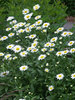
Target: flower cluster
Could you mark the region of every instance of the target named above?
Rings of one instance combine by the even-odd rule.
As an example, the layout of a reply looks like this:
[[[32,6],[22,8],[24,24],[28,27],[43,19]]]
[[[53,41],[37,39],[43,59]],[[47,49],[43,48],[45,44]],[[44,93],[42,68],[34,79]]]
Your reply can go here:
[[[70,37],[74,34],[73,33],[68,31],[64,31],[64,27],[59,27],[54,33],[55,36],[53,38],[53,32],[51,37],[51,34],[46,34],[50,32],[47,31],[50,31],[50,23],[48,22],[43,22],[42,17],[42,15],[38,15],[34,16],[34,15],[35,14],[28,9],[26,8],[22,10],[22,14],[24,15],[24,22],[19,22],[12,16],[8,17],[7,20],[9,23],[9,27],[6,28],[6,31],[9,33],[7,34],[9,35],[0,37],[0,41],[1,43],[5,43],[6,41],[5,49],[6,47],[6,52],[5,50],[0,52],[0,59],[1,57],[2,61],[6,61],[5,64],[8,60],[8,64],[11,63],[14,65],[18,71],[19,72],[25,75],[25,78],[27,73],[27,78],[29,78],[29,76],[28,75],[36,71],[37,72],[34,76],[39,76],[37,75],[35,75],[39,72],[40,72],[47,75],[47,76],[45,80],[45,84],[48,85],[48,90],[51,91],[55,89],[54,84],[49,85],[50,78],[47,78],[47,77],[51,75],[52,71],[55,75],[53,76],[54,75],[50,76],[53,77],[58,81],[60,82],[61,80],[66,78],[65,71],[63,75],[62,69],[59,74],[57,69],[60,69],[60,65],[59,64],[59,68],[56,69],[57,71],[57,73],[55,70],[55,74],[53,71],[54,69],[51,69],[57,66],[58,67],[59,62],[57,62],[57,60],[59,59],[62,63],[62,60],[60,59],[67,57],[67,55],[71,55],[71,54],[75,53],[75,47],[74,49],[75,42],[72,38],[70,41]],[[9,68],[9,72],[8,70],[7,72],[8,68],[6,70],[6,67],[4,72],[2,72],[0,73],[0,77],[4,77],[11,73]],[[33,6],[33,11],[36,11],[40,9],[40,5],[39,4],[35,4],[37,5]],[[73,71],[70,76],[72,78],[70,79],[75,79],[75,72]],[[29,21],[33,19],[35,22],[33,23]],[[15,59],[18,59],[16,63]],[[56,61],[58,65],[55,65]],[[15,64],[15,66],[13,63],[14,60]],[[39,75],[41,76],[43,76],[44,75]],[[30,75],[31,76],[33,76],[34,75]],[[13,68],[14,71],[14,66]],[[26,99],[21,99],[24,100]],[[41,71],[40,69],[41,67]],[[33,72],[32,70],[33,68]],[[19,100],[21,100],[20,98]],[[7,44],[8,43],[10,44]],[[50,63],[47,63],[48,62]],[[35,71],[34,70],[35,68]],[[35,78],[36,80],[36,77]]]

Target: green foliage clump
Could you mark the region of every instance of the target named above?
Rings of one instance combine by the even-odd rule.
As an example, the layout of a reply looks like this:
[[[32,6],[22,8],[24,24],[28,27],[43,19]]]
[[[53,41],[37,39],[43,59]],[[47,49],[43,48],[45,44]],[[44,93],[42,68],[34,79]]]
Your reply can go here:
[[[65,2],[65,6],[66,4],[68,8],[67,11],[68,15],[73,16],[75,16],[75,1],[73,0],[61,0],[64,4]]]

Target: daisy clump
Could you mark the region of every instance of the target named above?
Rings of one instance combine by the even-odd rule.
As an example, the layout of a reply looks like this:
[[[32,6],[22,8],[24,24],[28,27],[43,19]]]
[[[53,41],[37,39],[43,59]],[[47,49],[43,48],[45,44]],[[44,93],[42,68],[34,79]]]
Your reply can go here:
[[[73,87],[71,87],[69,90],[69,87],[66,89],[67,85],[68,86],[74,86],[75,73],[71,73],[74,72],[75,62],[74,57],[75,59],[75,44],[74,33],[69,31],[65,30],[63,26],[59,27],[58,24],[55,23],[49,20],[54,20],[54,16],[52,19],[48,18],[51,16],[44,16],[45,14],[45,12],[42,16],[41,12],[41,8],[43,8],[44,7],[40,5],[43,1],[40,0],[40,4],[37,4],[33,5],[32,9],[26,8],[27,5],[25,5],[25,7],[21,12],[23,15],[23,19],[20,21],[18,16],[18,20],[13,16],[8,17],[7,20],[8,24],[5,30],[6,32],[4,36],[0,36],[0,47],[1,45],[0,54],[0,84],[4,86],[6,86],[3,88],[2,89],[2,94],[4,90],[4,92],[10,95],[9,92],[15,94],[15,96],[9,98],[5,98],[8,99],[21,100],[18,98],[24,98],[24,100],[34,100],[32,99],[39,100],[44,100],[48,99],[57,100],[65,100],[63,99],[67,100],[70,95],[70,90],[73,91]],[[15,93],[9,90],[13,90],[18,92]],[[54,23],[55,27],[50,25],[52,23]],[[65,95],[63,97],[63,93],[69,93]],[[3,96],[3,93],[2,95],[0,91],[0,95]],[[61,93],[59,93],[60,91],[58,90],[61,90]],[[52,84],[53,85],[48,85],[48,84]],[[31,0],[29,2],[30,5]],[[5,85],[3,84],[1,83],[5,83]],[[7,89],[6,87],[7,85],[8,87]],[[45,0],[45,1],[49,2],[46,0]],[[43,9],[42,12],[44,12]],[[49,22],[47,22],[48,19]],[[16,15],[17,17],[17,12]],[[64,72],[62,73],[59,72]],[[57,30],[56,28],[57,26]],[[63,80],[63,84],[62,83]]]

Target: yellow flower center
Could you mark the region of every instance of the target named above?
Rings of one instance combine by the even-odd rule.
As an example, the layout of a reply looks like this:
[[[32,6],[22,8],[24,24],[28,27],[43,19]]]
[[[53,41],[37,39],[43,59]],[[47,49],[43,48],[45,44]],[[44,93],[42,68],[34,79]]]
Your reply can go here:
[[[24,11],[24,13],[27,13],[27,11]]]
[[[34,35],[31,35],[31,37],[34,37]]]
[[[16,50],[19,50],[21,48],[16,48]]]
[[[6,39],[6,37],[3,37],[3,39]]]
[[[31,25],[31,27],[34,27],[34,25]]]
[[[7,58],[11,57],[9,56],[8,54]]]
[[[33,46],[36,46],[36,43],[34,43]]]
[[[27,28],[27,31],[29,31],[29,28]]]
[[[62,28],[57,29],[60,30],[62,30]]]
[[[54,87],[50,87],[50,90],[54,89],[52,88]]]
[[[58,77],[62,77],[62,75],[58,75]]]
[[[20,31],[23,32],[23,30]]]
[[[12,46],[9,46],[10,49]]]
[[[29,15],[25,16],[28,18],[29,18]]]
[[[47,24],[43,25],[46,26],[47,26]]]
[[[72,76],[75,77],[75,75]]]
[[[52,47],[54,44],[51,44]]]
[[[69,43],[72,44],[72,42]]]
[[[56,38],[51,39],[54,41],[55,39]]]
[[[35,9],[38,9],[38,6],[35,6]]]
[[[67,33],[70,35],[71,35],[71,33]]]
[[[36,50],[37,49],[32,50],[35,52]]]
[[[49,43],[45,44],[48,46],[49,46]]]
[[[60,52],[57,54],[61,55],[63,53]]]
[[[1,57],[3,54],[0,54]]]
[[[39,57],[42,58],[44,58],[44,56]]]
[[[73,53],[75,50],[73,49],[72,50]]]
[[[17,26],[18,25],[13,26],[16,28]]]
[[[27,68],[24,67],[26,66],[22,67],[23,70]]]
[[[65,31],[64,35],[68,34],[66,33]]]
[[[13,33],[10,33],[10,35],[13,35]]]
[[[67,51],[64,51],[64,53],[67,53]]]
[[[40,21],[36,22],[39,24],[40,24]]]
[[[51,52],[53,49],[50,49]]]

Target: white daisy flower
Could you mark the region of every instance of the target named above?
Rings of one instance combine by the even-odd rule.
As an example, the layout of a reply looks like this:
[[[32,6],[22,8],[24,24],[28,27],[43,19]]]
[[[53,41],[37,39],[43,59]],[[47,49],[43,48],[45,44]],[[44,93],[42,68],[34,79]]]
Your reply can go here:
[[[46,66],[49,66],[49,63],[46,63]]]
[[[32,13],[25,15],[24,18],[26,20],[31,19],[31,16],[34,14]]]
[[[4,54],[4,53],[0,52],[0,57],[5,55]]]
[[[56,30],[59,32],[60,32],[64,30],[64,27],[61,27]]]
[[[24,33],[25,30],[24,29],[20,29],[16,32],[20,33]]]
[[[12,56],[11,58],[10,56],[8,60],[12,60]]]
[[[68,32],[68,36],[73,35],[73,33],[72,32]]]
[[[27,50],[27,51],[31,51],[32,49],[32,47],[28,47]]]
[[[29,36],[30,39],[34,39],[36,36],[36,34],[33,34]]]
[[[34,29],[35,27],[37,25],[33,24],[29,26],[32,30],[33,27]]]
[[[46,55],[45,54],[41,54],[38,58],[38,60],[42,60],[46,58]]]
[[[42,24],[42,20],[38,20],[38,22],[37,20],[35,24],[37,25],[41,25]]]
[[[75,73],[73,73],[72,75],[71,73],[71,78],[74,79],[75,79]]]
[[[45,72],[49,72],[49,69],[47,68],[45,68]]]
[[[65,50],[64,49],[63,54],[65,54],[69,53],[69,50]]]
[[[34,48],[30,51],[33,53],[38,51],[38,49]]]
[[[48,42],[43,46],[46,47],[50,47],[51,43],[49,42]]]
[[[12,58],[13,60],[17,59],[17,56],[16,56]]]
[[[35,20],[37,20],[41,18],[41,15],[39,15],[35,17]]]
[[[56,30],[54,33],[57,34],[60,32]]]
[[[37,38],[35,38],[34,41],[35,42],[39,39]]]
[[[20,52],[22,49],[20,45],[17,45],[13,47],[12,50],[16,53]]]
[[[68,46],[72,46],[75,42],[74,41],[70,41],[68,44]]]
[[[62,40],[62,37],[59,37],[59,40]]]
[[[8,34],[9,37],[11,37],[15,35],[15,33],[12,33]]]
[[[47,48],[42,48],[41,51],[43,52],[47,51]]]
[[[8,39],[8,37],[6,36],[5,36],[1,37],[1,39],[2,41]]]
[[[21,12],[24,14],[25,14],[29,13],[29,9],[25,9]]]
[[[64,77],[65,76],[61,73],[57,75],[56,74],[56,78],[59,80],[62,80]]]
[[[21,41],[22,40],[16,40],[15,42],[17,43]]]
[[[7,21],[9,21],[15,18],[12,16],[11,16],[7,18]]]
[[[54,47],[56,45],[54,43],[50,43],[50,47]]]
[[[57,37],[53,37],[50,41],[51,42],[56,42],[58,38]]]
[[[27,32],[31,32],[31,28],[30,27],[26,27],[25,30]]]
[[[6,47],[8,49],[12,49],[14,46],[14,44],[11,44]]]
[[[52,85],[48,87],[48,90],[51,91],[54,89],[54,85],[53,87]]]
[[[66,37],[68,34],[68,32],[66,31],[62,33],[61,36]]]
[[[47,29],[43,29],[42,32],[47,32]]]
[[[24,27],[28,27],[30,24],[30,23],[28,23],[24,25],[26,26]]]
[[[6,60],[11,57],[11,54],[6,54],[5,57]]]
[[[49,50],[50,52],[55,50],[53,49],[55,48],[50,48]]]
[[[28,66],[24,65],[19,68],[21,70],[19,71],[24,71],[28,69]]]
[[[4,77],[9,74],[9,71],[5,71],[0,73],[0,77]]]
[[[12,20],[14,21],[10,22],[10,24],[16,24],[18,22],[16,20]]]
[[[20,56],[23,57],[27,56],[28,52],[24,51],[22,51],[21,53],[20,51]]]
[[[31,46],[33,48],[35,48],[37,46],[38,42],[36,41],[32,43]]]
[[[18,99],[21,100],[27,100],[25,99]]]
[[[17,26],[21,27],[25,25],[26,23],[27,22],[22,23],[24,22],[21,22],[17,24],[19,25]]]
[[[47,22],[43,24],[42,27],[45,28],[49,26],[50,24],[51,23],[47,23]]]
[[[18,29],[20,27],[18,26],[20,25],[16,24],[11,28]]]
[[[70,53],[74,53],[75,52],[75,48],[71,48],[73,49],[70,49]]]
[[[39,6],[41,5],[37,4],[34,6],[33,7],[34,10],[37,10],[41,7]]]
[[[13,28],[8,27],[10,28],[6,28],[6,31],[9,31]]]
[[[42,28],[43,27],[40,26],[36,27],[36,30],[41,30]]]
[[[58,56],[62,56],[63,54],[63,52],[61,51],[59,51],[55,54]]]

